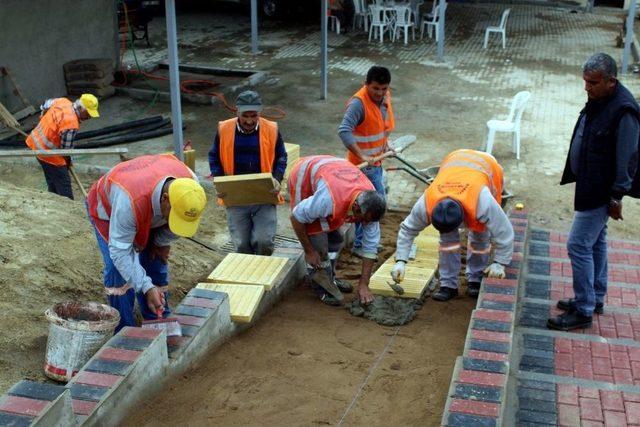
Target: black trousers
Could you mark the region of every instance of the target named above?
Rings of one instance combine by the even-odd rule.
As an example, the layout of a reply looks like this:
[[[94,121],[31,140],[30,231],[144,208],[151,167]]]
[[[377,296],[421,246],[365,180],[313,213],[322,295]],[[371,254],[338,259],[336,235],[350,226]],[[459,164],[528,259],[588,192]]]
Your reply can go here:
[[[46,182],[48,187],[48,191],[55,194],[72,199],[74,199],[69,171],[67,166],[55,166],[37,159],[39,162],[43,170]]]

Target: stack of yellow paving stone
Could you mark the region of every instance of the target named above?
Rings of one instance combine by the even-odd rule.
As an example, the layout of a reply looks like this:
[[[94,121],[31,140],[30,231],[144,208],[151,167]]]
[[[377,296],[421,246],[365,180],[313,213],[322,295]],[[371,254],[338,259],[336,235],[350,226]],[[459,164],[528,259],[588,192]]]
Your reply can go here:
[[[285,143],[285,149],[287,153],[287,166],[285,171],[284,178],[282,184],[282,191],[287,193],[287,181],[290,173],[292,169],[299,159],[300,157],[300,145],[288,143]]]
[[[273,256],[264,256],[229,253],[207,278],[207,283],[200,283],[195,287],[228,293],[229,298],[231,319],[235,322],[244,323],[250,323],[264,293],[270,291],[276,284],[276,280],[286,265],[288,258]]]
[[[433,277],[437,268],[438,264],[439,232],[430,225],[418,235],[414,241],[415,256],[410,259],[406,267],[404,280],[400,284],[403,288],[405,292],[401,296],[392,290],[388,283],[393,283],[391,278],[390,273],[395,263],[395,254],[385,261],[376,271],[371,278],[369,287],[374,294],[386,296],[391,296],[407,298],[420,298]]]

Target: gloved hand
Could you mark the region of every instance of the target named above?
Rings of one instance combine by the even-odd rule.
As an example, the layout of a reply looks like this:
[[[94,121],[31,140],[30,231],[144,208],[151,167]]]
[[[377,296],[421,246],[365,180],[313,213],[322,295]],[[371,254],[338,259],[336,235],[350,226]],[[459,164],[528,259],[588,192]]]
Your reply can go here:
[[[498,278],[503,279],[506,277],[504,265],[494,262],[485,269],[484,272],[489,278]]]
[[[394,266],[391,272],[391,276],[394,281],[394,282],[399,283],[403,281],[405,274],[405,272],[406,262],[402,261],[397,261]]]
[[[274,178],[272,178],[272,181],[274,186],[273,190],[269,191],[273,194],[277,194],[279,193],[281,189],[281,185],[279,181],[278,181]]]

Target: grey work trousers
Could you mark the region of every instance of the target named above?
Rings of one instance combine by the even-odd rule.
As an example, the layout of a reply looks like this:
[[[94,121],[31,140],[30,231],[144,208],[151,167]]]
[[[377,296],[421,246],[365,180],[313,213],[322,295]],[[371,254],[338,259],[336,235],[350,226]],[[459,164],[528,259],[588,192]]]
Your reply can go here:
[[[37,159],[39,162],[43,170],[49,193],[50,192],[67,198],[74,199],[68,166],[55,166]]]
[[[441,287],[445,287],[457,289],[458,285],[458,277],[461,266],[460,235],[457,229],[451,232],[440,234],[439,269]],[[468,282],[480,282],[483,275],[483,271],[488,264],[490,251],[490,235],[488,231],[482,232],[468,231],[468,237],[466,274]]]
[[[275,205],[267,204],[256,205],[232,207],[227,208],[227,221],[230,234],[237,253],[241,253],[270,256],[274,250],[277,225],[277,213]]]
[[[313,247],[319,254],[324,267],[330,275],[332,281],[335,277],[335,266],[337,259],[337,257],[344,243],[344,238],[338,229],[327,233],[322,233],[311,235],[310,234],[309,239]],[[310,275],[314,269],[307,265],[307,270]]]

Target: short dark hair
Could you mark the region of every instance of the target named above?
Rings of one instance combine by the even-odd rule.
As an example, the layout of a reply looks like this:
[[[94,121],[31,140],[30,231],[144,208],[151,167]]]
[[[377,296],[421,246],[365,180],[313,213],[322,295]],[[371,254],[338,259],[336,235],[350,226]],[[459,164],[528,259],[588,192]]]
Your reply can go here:
[[[583,66],[583,72],[600,72],[604,78],[609,79],[617,77],[617,68],[616,61],[609,55],[605,53],[596,53],[587,60]]]
[[[380,84],[390,84],[391,78],[391,74],[388,68],[380,66],[372,66],[368,71],[366,77],[366,84],[369,84],[374,81]]]
[[[371,214],[371,221],[376,222],[380,221],[386,212],[386,199],[374,190],[370,190],[368,191],[364,191],[358,195],[357,202],[360,208],[362,214]]]

